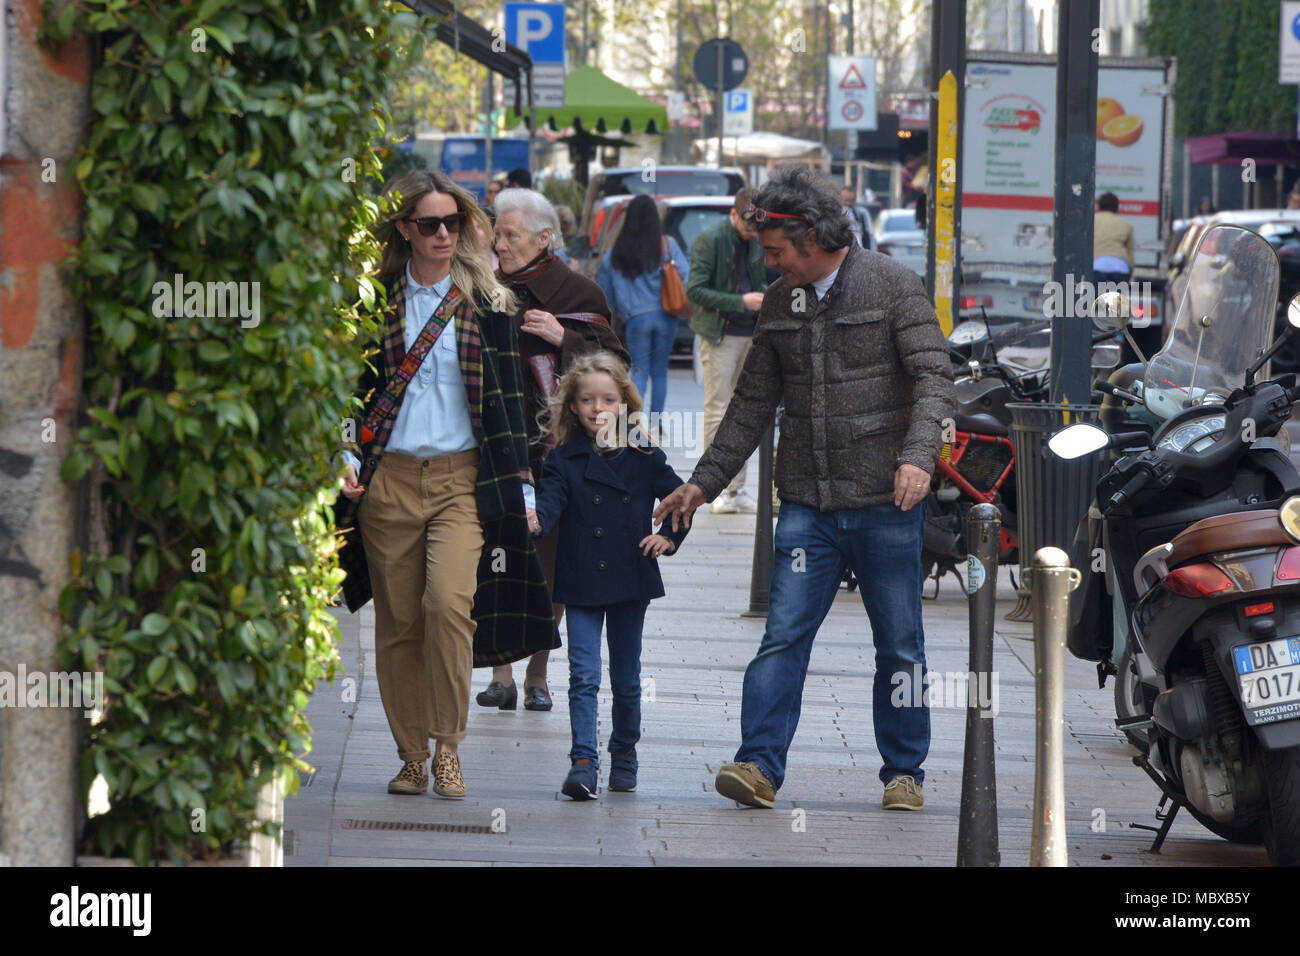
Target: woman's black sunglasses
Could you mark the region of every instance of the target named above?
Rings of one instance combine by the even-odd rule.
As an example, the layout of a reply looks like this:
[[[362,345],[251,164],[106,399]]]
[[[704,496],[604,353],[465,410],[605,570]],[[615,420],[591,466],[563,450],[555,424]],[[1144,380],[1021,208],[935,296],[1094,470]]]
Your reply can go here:
[[[449,234],[457,234],[465,222],[466,218],[465,213],[459,212],[450,216],[440,217],[407,218],[406,221],[416,226],[420,234],[427,237],[436,235],[439,231],[440,227],[445,226]]]

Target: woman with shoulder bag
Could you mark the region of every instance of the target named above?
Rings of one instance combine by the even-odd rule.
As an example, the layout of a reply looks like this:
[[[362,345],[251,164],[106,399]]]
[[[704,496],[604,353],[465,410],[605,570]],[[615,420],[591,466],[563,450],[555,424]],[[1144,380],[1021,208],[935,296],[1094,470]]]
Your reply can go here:
[[[483,240],[488,223],[470,195],[440,171],[417,171],[388,184],[387,192],[401,196],[398,211],[373,229],[384,250],[379,273],[388,294],[381,345],[357,390],[365,409],[354,424],[361,458],[349,453],[335,524],[347,534],[340,561],[348,575],[343,588],[349,609],[355,612],[374,594],[377,680],[402,767],[388,785],[389,793],[420,794],[428,790],[429,739],[436,741],[432,770],[435,794],[459,798],[467,793],[457,749],[466,732],[472,667],[506,663],[558,645],[547,585],[529,536],[526,509],[533,507],[513,296],[491,273]]]
[[[611,306],[624,318],[624,334],[632,360],[631,374],[633,382],[643,399],[647,399],[647,386],[653,390],[647,402],[653,416],[662,413],[665,404],[669,358],[679,326],[679,318],[668,311],[665,306],[685,307],[684,287],[689,275],[689,261],[675,240],[663,232],[657,205],[649,195],[637,195],[628,205],[621,230],[611,249],[601,260],[597,280]],[[680,279],[681,302],[665,301],[665,276],[670,265]],[[679,284],[675,278],[669,278],[670,294]]]

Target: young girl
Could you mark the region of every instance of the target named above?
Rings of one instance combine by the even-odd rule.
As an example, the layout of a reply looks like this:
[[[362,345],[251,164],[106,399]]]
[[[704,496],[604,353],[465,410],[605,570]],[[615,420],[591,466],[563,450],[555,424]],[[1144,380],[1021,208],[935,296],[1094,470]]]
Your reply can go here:
[[[650,444],[635,425],[641,410],[641,399],[620,359],[606,351],[580,357],[563,377],[550,403],[548,426],[555,436],[555,447],[546,460],[535,512],[528,514],[533,535],[542,535],[559,526],[552,600],[566,606],[570,671],[571,768],[561,791],[575,800],[588,800],[598,792],[597,694],[600,684],[602,623],[606,626],[613,697],[608,789],[626,793],[636,790],[636,745],[640,736],[640,659],[643,619],[650,600],[665,595],[656,559],[677,549],[688,530],[673,532],[666,526],[651,534],[653,504],[683,483],[667,463],[664,451]]]

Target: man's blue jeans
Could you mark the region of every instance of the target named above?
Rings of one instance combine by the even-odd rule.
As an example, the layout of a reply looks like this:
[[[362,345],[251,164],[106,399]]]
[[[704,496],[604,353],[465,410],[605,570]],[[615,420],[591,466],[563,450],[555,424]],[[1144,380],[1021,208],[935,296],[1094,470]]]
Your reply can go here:
[[[924,683],[914,688],[916,671],[924,682],[925,664],[921,604],[924,576],[921,557],[925,502],[905,512],[892,504],[827,512],[794,503],[782,502],[775,534],[775,554],[766,631],[756,657],[749,664],[744,677],[741,722],[742,744],[734,760],[756,763],[776,789],[784,782],[787,754],[799,720],[802,692],[814,639],[838,591],[846,563],[854,572],[870,624],[875,646],[873,714],[877,745],[884,762],[879,775],[883,783],[902,773],[921,782],[930,739],[929,710],[924,701]],[[909,692],[899,695],[905,705],[895,707],[890,699],[900,685]]]
[[[607,632],[612,696],[612,725],[608,748],[611,754],[625,753],[639,741],[641,708],[640,663],[643,624],[648,602],[633,601],[599,607],[568,605],[566,611],[570,679],[568,692],[572,738],[571,760],[586,758],[598,764],[597,699],[601,678],[601,636],[603,619]]]

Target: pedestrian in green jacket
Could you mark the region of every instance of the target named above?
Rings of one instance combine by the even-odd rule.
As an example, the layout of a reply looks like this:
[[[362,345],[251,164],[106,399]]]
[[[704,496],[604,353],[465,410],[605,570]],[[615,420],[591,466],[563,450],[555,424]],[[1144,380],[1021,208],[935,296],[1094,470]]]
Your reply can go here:
[[[723,418],[748,353],[766,283],[763,253],[750,220],[751,192],[748,188],[738,191],[728,217],[705,230],[694,242],[686,296],[694,306],[690,326],[699,338],[699,350],[704,376],[703,438],[707,449]],[[744,490],[746,470],[743,466],[710,507],[714,513],[756,512],[756,502]]]

